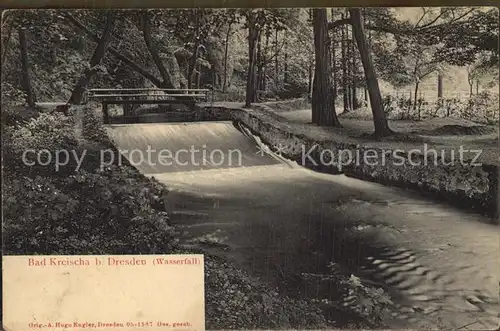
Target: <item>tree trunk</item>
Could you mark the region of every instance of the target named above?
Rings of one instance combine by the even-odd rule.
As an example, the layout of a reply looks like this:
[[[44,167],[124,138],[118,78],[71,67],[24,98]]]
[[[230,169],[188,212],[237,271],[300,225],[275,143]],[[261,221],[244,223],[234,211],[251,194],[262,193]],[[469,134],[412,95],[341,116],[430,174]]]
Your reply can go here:
[[[249,14],[248,35],[249,59],[247,76],[246,93],[246,97],[245,106],[250,107],[252,103],[256,102],[256,65],[257,49],[256,44],[259,37],[260,32],[259,28],[254,25],[254,19],[251,14]]]
[[[414,92],[413,109],[415,111],[417,107],[418,101],[418,91],[419,85],[419,81],[418,78],[415,84]]]
[[[368,90],[367,85],[365,80],[364,89],[364,99],[367,107],[369,106],[368,103]],[[371,30],[369,30],[368,33],[368,38],[367,42],[368,46],[368,50],[371,51],[371,41],[372,39],[371,34]],[[368,20],[364,14],[363,16],[363,22],[365,25]]]
[[[70,98],[69,103],[74,104],[81,104],[83,97],[85,91],[92,77],[97,71],[93,68],[100,64],[101,61],[111,40],[114,25],[115,17],[115,12],[109,11],[107,17],[106,24],[104,29],[100,40],[95,50],[89,63],[89,68],[85,69],[84,73],[80,78],[75,87],[72,93]]]
[[[195,29],[194,36],[195,40],[193,48],[192,54],[189,59],[188,64],[187,80],[188,88],[192,88],[193,86],[193,82],[195,81],[196,77],[195,68],[196,70],[196,65],[198,57],[198,52],[200,45],[200,41],[198,37],[199,35],[199,12],[197,9],[193,9],[195,13],[194,12],[195,20]]]
[[[288,50],[287,35],[285,30],[284,35],[284,73],[284,77],[283,82],[285,86],[288,82]]]
[[[352,105],[353,109],[358,109],[359,107],[359,105],[357,93],[358,92],[356,87],[357,86],[353,85],[352,90]]]
[[[480,94],[479,93],[479,80],[476,80],[476,95]]]
[[[146,45],[162,77],[163,81],[161,84],[162,87],[167,88],[174,88],[173,82],[169,72],[168,71],[160,57],[157,49],[152,39],[148,12],[144,12],[141,16],[143,35]]]
[[[201,83],[202,69],[202,65],[200,64],[202,63],[198,64],[198,68],[196,76],[197,79],[196,88],[200,89]]]
[[[112,55],[138,73],[153,83],[156,87],[161,87],[163,82],[153,75],[137,64],[132,60],[117,50],[111,47],[108,47],[108,50]],[[83,32],[93,40],[94,42],[99,43],[100,39],[97,35],[93,34],[89,29],[69,14],[62,12],[62,16],[63,15],[77,28]]]
[[[323,126],[340,126],[336,113],[333,95],[331,64],[327,16],[327,12],[325,8],[313,9],[313,25],[315,53],[315,72],[313,84],[312,110],[313,114],[313,123]]]
[[[267,86],[267,52],[269,45],[269,32],[270,34],[269,30],[266,34],[265,51],[263,55],[262,75],[261,89],[266,92]]]
[[[256,88],[257,90],[261,90],[262,76],[262,72],[263,60],[262,55],[261,34],[260,34],[257,40],[257,49],[256,64],[257,68],[256,81]],[[259,98],[258,94],[256,98]]]
[[[13,26],[15,25],[11,21],[8,27],[7,34],[4,41],[3,39],[2,42],[2,49],[3,47],[1,58],[1,67],[3,70],[6,59],[6,57],[10,44],[10,42],[12,34]],[[4,16],[6,16],[6,13],[4,13]],[[8,24],[5,22],[4,22],[4,24]],[[5,17],[4,20],[5,21]]]
[[[354,34],[352,34],[351,50],[352,62],[352,72],[351,70],[352,76],[351,84],[352,86],[352,109],[358,109],[359,107],[358,99],[357,94],[357,84],[358,70],[357,54],[355,45],[355,41]]]
[[[275,33],[275,75],[275,88],[278,89],[279,81],[279,58],[278,39],[278,30],[276,30]]]
[[[353,108],[353,80],[352,59],[353,55],[352,50],[351,40],[349,28],[349,25],[345,25],[346,31],[346,46],[347,60],[346,58],[347,64],[347,87],[348,95],[347,93],[348,103],[348,110],[352,110]]]
[[[420,120],[420,106],[418,104],[418,97],[417,97],[419,89],[419,80],[417,80],[416,84],[415,82],[414,99],[413,111],[417,110],[417,106],[418,108],[417,119]]]
[[[335,30],[332,30],[331,35],[331,66],[332,70],[333,88],[333,94],[334,104],[335,104],[337,97],[337,82],[336,61],[336,41]],[[331,8],[331,15],[333,21],[335,15],[334,10],[335,9]]]
[[[228,29],[226,35],[225,42],[224,61],[224,76],[223,81],[222,92],[224,92],[225,94],[227,87],[227,70],[228,52],[229,40],[231,31],[232,23],[231,21],[228,26]]]
[[[441,72],[439,72],[438,75],[438,98],[443,98],[443,78]]]
[[[384,110],[379,85],[370,51],[367,44],[363,23],[361,17],[360,9],[356,8],[350,8],[349,10],[351,17],[354,35],[355,37],[363,66],[367,83],[375,128],[374,137],[379,138],[390,135],[392,132],[389,127]]]
[[[311,97],[312,93],[313,74],[313,63],[310,62],[308,68],[308,96]]]
[[[195,47],[193,52],[190,58],[189,57],[188,67],[187,80],[187,84],[189,89],[192,88],[193,82],[195,79],[196,74],[196,70],[195,69],[198,57],[198,51],[200,46],[199,42],[196,42],[194,46]]]
[[[341,27],[341,46],[342,68],[342,84],[343,104],[343,108],[344,112],[347,112],[349,108],[348,107],[349,100],[348,96],[347,87],[347,69],[346,46],[346,38],[345,27]],[[341,19],[345,19],[345,16],[342,12]]]
[[[33,91],[31,84],[30,75],[28,55],[27,48],[27,43],[26,38],[25,29],[21,27],[18,30],[20,47],[22,71],[22,77],[24,89],[27,96],[27,102],[30,107],[34,107],[36,102],[36,98]]]
[[[192,88],[194,82],[196,78],[196,74],[195,72],[199,51],[200,46],[201,42],[199,36],[199,28],[200,24],[199,19],[200,19],[199,14],[200,16],[198,9],[194,9],[195,13],[195,31],[194,35],[195,39],[194,45],[191,57],[189,58],[188,65],[187,80],[188,88]]]

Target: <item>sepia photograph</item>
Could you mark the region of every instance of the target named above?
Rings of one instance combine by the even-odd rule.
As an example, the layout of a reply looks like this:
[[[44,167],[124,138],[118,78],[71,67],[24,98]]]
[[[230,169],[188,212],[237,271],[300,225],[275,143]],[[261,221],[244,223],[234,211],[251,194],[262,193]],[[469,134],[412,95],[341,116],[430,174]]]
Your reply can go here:
[[[4,269],[4,289],[21,277],[32,277],[28,288],[58,302],[49,315],[34,315],[16,325],[18,313],[33,300],[17,283],[4,297],[4,330],[186,330],[363,329],[500,330],[499,130],[499,11],[497,6],[431,7],[48,9],[2,10],[1,37],[2,220],[3,258],[12,258]],[[64,308],[68,296],[93,296],[95,311]],[[197,313],[173,320],[165,316],[185,298]],[[152,295],[151,307],[133,307],[137,290]],[[71,269],[91,273],[73,277],[67,290],[57,289]],[[109,299],[125,316],[109,315],[98,307]],[[108,292],[86,290],[112,278]],[[98,278],[101,270],[112,270],[113,276]],[[161,287],[176,286],[175,291],[163,294]],[[196,299],[187,287],[204,292]]]

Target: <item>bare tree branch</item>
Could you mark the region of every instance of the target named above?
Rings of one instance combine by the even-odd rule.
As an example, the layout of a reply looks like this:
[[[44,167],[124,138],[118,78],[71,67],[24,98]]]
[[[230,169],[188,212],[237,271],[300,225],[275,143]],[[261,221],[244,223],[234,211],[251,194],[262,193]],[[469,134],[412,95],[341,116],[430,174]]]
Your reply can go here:
[[[459,21],[461,19],[465,17],[477,9],[474,7],[462,15],[458,16],[460,17],[453,18],[450,22],[444,23],[437,25],[432,25],[436,20],[444,14],[442,12],[436,19],[431,22],[420,27],[417,29],[420,31],[428,29],[440,27],[445,25],[446,24],[455,23]]]
[[[427,9],[424,7],[422,7],[423,13],[421,17],[417,23],[416,22],[415,27],[416,29],[425,17],[427,14]]]
[[[425,28],[431,26],[433,24],[447,12],[448,12],[448,9],[444,8],[446,9],[441,10],[441,13],[435,17],[432,21],[427,23],[422,26],[418,27],[419,28]]]
[[[366,24],[365,27],[368,30],[393,34],[411,35],[413,34],[422,33],[438,28],[442,27],[448,24],[460,22],[459,21],[473,12],[478,9],[474,7],[463,14],[455,18],[448,22],[435,25],[432,25],[445,14],[443,12],[430,22],[420,26],[421,27],[413,28],[399,29],[395,27],[389,26],[379,26],[371,24]],[[343,20],[341,20],[331,23],[333,27],[339,25],[346,24]]]

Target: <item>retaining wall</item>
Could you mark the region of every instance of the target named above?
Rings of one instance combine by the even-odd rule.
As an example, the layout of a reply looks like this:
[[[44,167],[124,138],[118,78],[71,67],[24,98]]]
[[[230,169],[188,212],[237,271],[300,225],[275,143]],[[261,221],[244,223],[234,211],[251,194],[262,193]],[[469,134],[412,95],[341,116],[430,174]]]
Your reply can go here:
[[[349,176],[380,183],[415,190],[440,200],[444,200],[462,208],[485,214],[492,218],[492,222],[498,224],[498,184],[499,170],[497,165],[470,166],[456,161],[453,165],[447,165],[430,155],[411,155],[411,161],[407,153],[399,153],[395,155],[391,150],[360,146],[337,141],[317,141],[312,137],[291,132],[287,126],[278,125],[278,116],[270,113],[263,117],[261,112],[238,108],[218,107],[212,107],[210,111],[214,114],[221,114],[226,119],[229,110],[232,120],[237,121],[246,127],[254,134],[261,138],[263,142],[271,146],[279,146],[282,155],[306,167],[319,172],[335,174],[343,173]],[[350,150],[352,156],[361,155],[356,162],[349,162],[349,156],[345,150]],[[343,155],[340,168],[337,161],[339,153]],[[362,155],[370,155],[365,160]]]

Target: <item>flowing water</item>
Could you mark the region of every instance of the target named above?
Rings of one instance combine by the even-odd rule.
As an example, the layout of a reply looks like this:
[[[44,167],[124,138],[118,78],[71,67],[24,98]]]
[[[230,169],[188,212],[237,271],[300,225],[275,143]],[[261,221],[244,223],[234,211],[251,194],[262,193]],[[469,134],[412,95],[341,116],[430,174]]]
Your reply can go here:
[[[156,178],[172,189],[169,199],[173,222],[182,227],[190,238],[210,235],[223,243],[227,250],[219,250],[221,254],[248,270],[252,274],[278,286],[285,282],[293,282],[293,276],[302,272],[324,273],[329,262],[339,263],[367,282],[384,288],[398,305],[387,323],[393,327],[447,329],[458,328],[478,330],[498,328],[499,294],[499,227],[491,224],[482,216],[466,213],[421,197],[411,192],[349,178],[343,175],[329,175],[313,172],[262,152],[255,140],[241,133],[229,122],[180,124],[142,124],[109,126],[108,130],[117,148],[125,150],[131,160],[130,150],[151,151],[152,159],[157,160],[160,149],[169,150],[165,154],[183,150],[178,159],[168,165],[135,162],[136,167],[145,174]],[[240,152],[230,162],[228,156],[234,149]],[[199,152],[189,154],[191,147]]]

